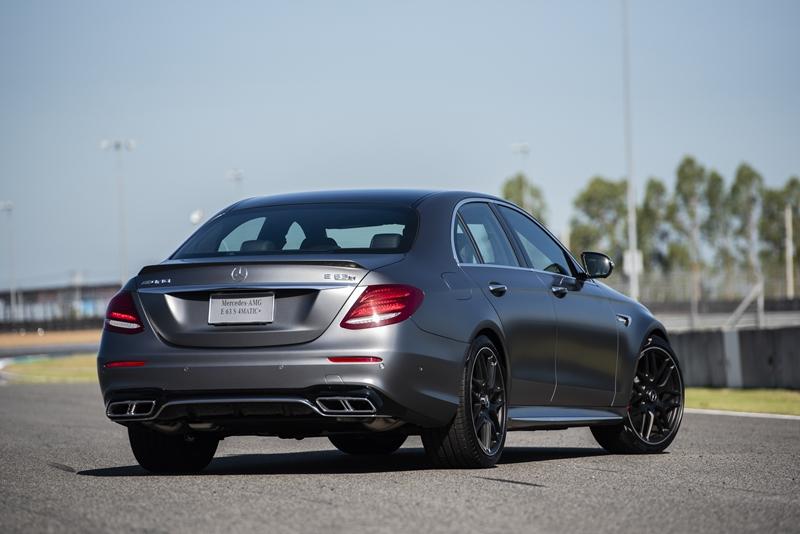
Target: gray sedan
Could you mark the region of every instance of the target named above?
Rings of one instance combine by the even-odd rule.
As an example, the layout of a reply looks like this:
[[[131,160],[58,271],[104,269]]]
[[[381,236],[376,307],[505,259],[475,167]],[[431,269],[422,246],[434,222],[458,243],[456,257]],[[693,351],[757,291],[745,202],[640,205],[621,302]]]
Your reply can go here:
[[[297,438],[326,435],[338,449],[350,454],[391,454],[411,435],[420,435],[431,462],[440,467],[490,467],[500,459],[508,431],[589,426],[600,445],[615,453],[649,453],[663,451],[675,437],[683,414],[683,386],[680,369],[664,328],[645,307],[597,281],[610,275],[614,264],[604,254],[584,251],[580,262],[541,224],[510,202],[478,193],[391,190],[320,192],[247,199],[230,206],[209,220],[164,262],[144,267],[109,303],[97,367],[108,418],[127,427],[136,461],[152,472],[197,472],[209,464],[220,440],[233,435],[259,435]]]

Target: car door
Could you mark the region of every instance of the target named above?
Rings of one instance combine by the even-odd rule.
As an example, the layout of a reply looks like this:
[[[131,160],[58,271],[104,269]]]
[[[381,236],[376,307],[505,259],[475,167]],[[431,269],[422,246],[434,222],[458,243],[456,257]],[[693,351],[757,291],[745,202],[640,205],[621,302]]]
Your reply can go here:
[[[547,288],[536,274],[523,266],[503,227],[488,204],[483,202],[470,202],[458,209],[454,231],[454,246],[461,268],[480,288],[499,316],[505,335],[505,348],[509,363],[511,380],[509,398],[509,405],[541,405],[549,403],[553,395],[555,384],[556,330],[553,303]]]
[[[562,406],[610,406],[614,398],[618,350],[618,327],[616,317],[601,287],[592,280],[582,281],[576,278],[576,266],[553,237],[538,224],[521,211],[507,206],[497,205],[497,209],[524,255],[528,265],[536,271],[546,286],[548,295],[554,305],[557,322],[556,388],[552,404]]]

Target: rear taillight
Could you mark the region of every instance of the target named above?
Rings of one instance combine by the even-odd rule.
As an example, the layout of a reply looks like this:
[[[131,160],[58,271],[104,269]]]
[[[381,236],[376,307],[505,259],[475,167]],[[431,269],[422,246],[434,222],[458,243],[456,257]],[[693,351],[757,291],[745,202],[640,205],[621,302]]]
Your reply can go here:
[[[362,329],[399,323],[410,317],[422,303],[424,296],[422,291],[412,286],[391,284],[368,286],[341,322],[341,327],[349,329]]]
[[[143,331],[142,323],[138,315],[131,293],[126,291],[121,291],[113,297],[109,303],[106,314],[104,329],[111,332],[130,334],[138,333]]]
[[[382,363],[382,358],[373,356],[332,356],[327,359],[332,363]]]
[[[104,364],[104,368],[120,368],[141,367],[145,365],[146,361],[111,361],[113,362],[108,362]]]

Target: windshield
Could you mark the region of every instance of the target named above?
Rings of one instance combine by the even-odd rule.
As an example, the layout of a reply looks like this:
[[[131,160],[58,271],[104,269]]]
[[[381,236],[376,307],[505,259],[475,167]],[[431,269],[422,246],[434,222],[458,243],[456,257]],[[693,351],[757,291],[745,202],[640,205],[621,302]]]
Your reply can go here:
[[[294,254],[301,253],[402,253],[408,251],[416,233],[417,217],[415,210],[406,207],[357,204],[304,204],[300,205],[266,206],[233,211],[214,219],[199,229],[171,258],[176,259],[229,256]]]

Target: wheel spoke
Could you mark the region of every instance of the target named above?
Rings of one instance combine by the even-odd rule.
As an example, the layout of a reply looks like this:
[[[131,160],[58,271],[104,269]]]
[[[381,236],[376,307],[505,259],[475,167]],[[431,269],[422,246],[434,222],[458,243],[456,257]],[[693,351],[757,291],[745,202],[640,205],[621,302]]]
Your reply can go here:
[[[495,433],[499,433],[501,426],[498,414],[498,412],[491,410],[488,411],[489,420],[492,426]]]
[[[487,379],[487,375],[486,362],[484,358],[479,355],[477,358],[476,367],[479,373],[481,381],[481,392],[483,389],[486,385]]]
[[[653,411],[647,411],[647,426],[643,437],[649,441],[652,430],[655,418]]]
[[[501,400],[504,398],[504,392],[502,387],[500,386],[496,386],[490,395],[490,400],[494,401]]]
[[[497,364],[493,362],[486,360],[487,372],[486,387],[488,391],[492,391],[495,387],[496,376],[496,372]]]
[[[485,420],[483,425],[481,426],[480,439],[483,446],[487,451],[491,449],[492,429],[492,425],[489,420]]]
[[[653,382],[657,373],[657,366],[656,357],[655,353],[651,351],[649,354],[649,370],[648,374],[649,376],[650,382]]]
[[[486,418],[486,414],[480,404],[478,406],[478,410],[472,414],[472,420],[475,421],[475,428],[481,428],[481,422]]]
[[[667,360],[662,368],[659,373],[655,381],[656,383],[656,387],[661,388],[665,387],[671,376],[675,368],[671,363]]]

